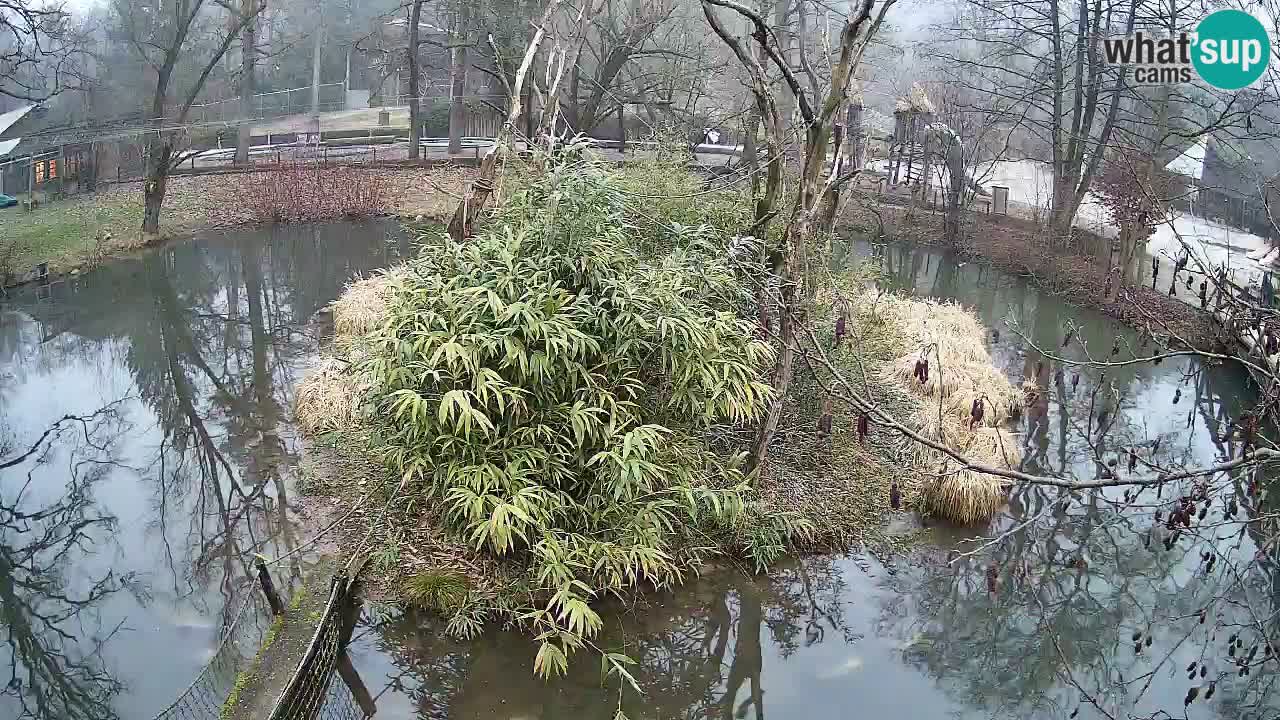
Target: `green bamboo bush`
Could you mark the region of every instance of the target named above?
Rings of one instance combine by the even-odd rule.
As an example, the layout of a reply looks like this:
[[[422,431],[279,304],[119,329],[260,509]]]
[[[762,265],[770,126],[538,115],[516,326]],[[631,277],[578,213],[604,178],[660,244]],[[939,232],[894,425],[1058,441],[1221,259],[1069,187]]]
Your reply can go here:
[[[373,380],[373,398],[384,460],[406,486],[438,502],[450,527],[477,548],[527,565],[547,603],[522,615],[542,641],[535,668],[544,675],[565,670],[568,654],[595,634],[602,622],[590,603],[639,586],[668,587],[719,547],[710,536],[737,523],[753,492],[736,456],[715,452],[708,441],[718,427],[755,422],[769,404],[772,352],[740,314],[752,294],[726,257],[726,238],[711,226],[668,225],[661,257],[651,252],[653,225],[638,219],[615,174],[585,162],[552,167],[507,196],[478,236],[458,244],[445,236],[435,237],[393,282],[386,322],[368,336],[369,354],[362,367]]]

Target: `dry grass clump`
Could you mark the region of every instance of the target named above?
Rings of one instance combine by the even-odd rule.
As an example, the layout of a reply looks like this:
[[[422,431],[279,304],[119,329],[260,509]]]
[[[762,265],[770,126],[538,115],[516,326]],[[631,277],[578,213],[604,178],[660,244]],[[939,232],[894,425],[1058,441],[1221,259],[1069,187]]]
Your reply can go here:
[[[1023,394],[993,364],[985,345],[986,329],[971,312],[953,303],[916,299],[894,298],[884,303],[884,312],[890,314],[916,351],[890,361],[882,373],[884,377],[898,383],[923,402],[915,418],[921,432],[976,462],[997,467],[1014,467],[1021,460],[1021,452],[1014,435],[1003,428],[1023,402]],[[964,468],[943,453],[918,445],[914,450],[914,461],[937,471],[937,478],[926,484],[923,495],[924,507],[929,513],[964,525],[991,518],[1004,501],[1002,480]],[[923,380],[917,375],[917,364],[923,359],[928,362],[927,378]],[[976,403],[981,405],[982,416],[975,420],[973,412]]]
[[[357,424],[360,401],[364,388],[342,360],[328,356],[322,360],[314,371],[307,376],[298,384],[295,402],[295,414],[298,424],[308,434],[351,429]]]
[[[395,286],[404,276],[407,270],[401,266],[351,283],[340,297],[332,303],[335,337],[340,340],[349,341],[363,336],[381,325],[387,315],[387,305]]]
[[[933,514],[944,517],[953,522],[968,525],[988,520],[1004,504],[1005,496],[1001,483],[993,477],[965,469],[958,469],[952,461],[943,466],[940,478],[926,484],[923,501]]]

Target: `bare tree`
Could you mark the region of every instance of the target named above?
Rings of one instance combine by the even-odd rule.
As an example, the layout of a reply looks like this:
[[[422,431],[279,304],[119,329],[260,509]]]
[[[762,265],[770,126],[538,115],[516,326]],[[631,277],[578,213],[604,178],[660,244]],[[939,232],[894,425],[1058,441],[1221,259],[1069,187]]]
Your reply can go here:
[[[925,150],[932,158],[925,165],[938,168],[942,184],[944,215],[944,241],[954,244],[963,242],[962,225],[963,213],[978,195],[986,192],[983,185],[992,175],[997,163],[1008,157],[1012,137],[1026,110],[1006,105],[998,98],[974,93],[962,82],[953,82],[949,79],[923,84],[936,111],[936,122],[926,129]]]
[[[873,16],[874,0],[861,0],[844,19],[839,35],[838,51],[830,66],[829,82],[824,93],[812,93],[814,98],[823,97],[816,107],[789,64],[787,54],[769,23],[757,12],[733,0],[702,0],[704,14],[713,30],[728,45],[753,79],[751,88],[765,122],[766,146],[782,148],[781,122],[762,62],[748,52],[742,40],[730,32],[717,16],[715,7],[727,9],[750,21],[753,39],[782,76],[795,101],[806,131],[799,182],[790,215],[777,244],[766,249],[767,270],[776,281],[780,321],[779,334],[781,349],[774,375],[774,387],[777,392],[759,432],[752,453],[752,467],[758,467],[764,460],[777,430],[794,367],[798,319],[804,296],[803,277],[808,268],[807,249],[813,240],[829,232],[836,213],[830,207],[838,201],[841,186],[859,172],[859,167],[845,172],[843,126],[832,127],[846,115],[851,81],[868,45],[896,0],[885,0]],[[779,183],[774,181],[775,174],[780,175],[780,162],[775,151],[764,200],[757,203],[756,219],[750,231],[763,237],[770,218],[775,214]],[[835,148],[835,156],[828,170],[827,149]]]
[[[989,95],[1009,105],[1029,107],[1022,125],[1048,152],[1053,170],[1051,227],[1063,238],[1069,235],[1077,210],[1089,189],[1101,158],[1101,149],[1108,144],[1118,116],[1125,77],[1122,69],[1106,66],[1101,50],[1102,37],[1133,31],[1139,1],[1033,0],[973,0],[964,20],[938,29],[948,43],[938,46],[939,63],[966,71],[961,76],[972,91]]]
[[[239,80],[239,95],[241,107],[241,123],[238,130],[235,161],[236,165],[246,165],[248,161],[248,153],[251,139],[252,125],[248,120],[254,116],[253,104],[256,87],[256,65],[257,61],[256,20],[255,0],[241,0],[240,15],[229,18],[233,23],[236,18],[251,17],[248,21],[243,23],[241,38],[241,66]]]
[[[470,30],[470,3],[464,0],[458,3],[454,16],[450,42],[450,59],[451,101],[449,119],[449,133],[448,154],[453,155],[461,152],[461,140],[466,122],[466,104],[465,99],[467,71],[467,47]]]
[[[35,102],[43,100],[68,87],[78,85],[80,71],[77,54],[80,50],[80,37],[70,24],[70,16],[61,3],[38,4],[27,0],[0,0],[0,95],[20,100]]]
[[[672,0],[649,2],[634,0],[624,3],[604,0],[585,39],[585,53],[569,70],[569,84],[565,120],[575,132],[588,133],[610,114],[613,91],[627,65],[634,60],[656,57],[667,52],[680,52],[661,47],[656,33],[672,19],[677,3]],[[695,80],[686,76],[686,83]]]
[[[424,0],[412,0],[408,27],[407,64],[409,76],[409,118],[410,128],[408,158],[415,161],[420,155],[420,140],[422,120],[420,110],[420,78],[419,61],[421,17]]]
[[[466,195],[457,207],[448,224],[448,231],[451,237],[460,240],[469,237],[478,215],[484,211],[490,198],[494,192],[499,162],[511,151],[523,107],[521,102],[524,84],[540,47],[552,22],[560,0],[549,0],[524,51],[523,57],[512,82],[507,82],[504,75],[502,79],[508,98],[508,111],[506,120],[500,129],[493,148],[482,160],[477,178],[472,183]],[[490,43],[495,57],[500,53],[490,36]]]
[[[246,0],[250,4],[244,9],[235,7],[232,0],[174,0],[160,13],[150,13],[150,8],[120,0],[115,7],[125,23],[132,47],[154,72],[154,84],[147,118],[151,129],[148,140],[144,186],[144,215],[141,230],[145,236],[154,236],[158,231],[169,172],[186,158],[180,151],[181,127],[187,120],[191,108],[236,38],[266,7],[266,0]],[[217,13],[216,7],[235,16],[233,21],[222,25],[209,17]],[[181,71],[190,70],[196,73],[193,78]]]

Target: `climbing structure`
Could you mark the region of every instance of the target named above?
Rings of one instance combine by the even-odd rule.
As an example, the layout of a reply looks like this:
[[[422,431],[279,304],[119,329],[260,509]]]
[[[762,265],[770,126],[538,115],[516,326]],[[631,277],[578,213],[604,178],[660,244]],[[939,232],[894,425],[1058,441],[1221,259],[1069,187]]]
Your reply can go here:
[[[929,160],[926,151],[928,127],[934,122],[935,110],[923,89],[917,84],[913,84],[908,94],[898,99],[894,112],[895,124],[894,135],[890,148],[889,162],[890,182],[895,185],[902,183],[910,185],[918,184],[928,176]]]

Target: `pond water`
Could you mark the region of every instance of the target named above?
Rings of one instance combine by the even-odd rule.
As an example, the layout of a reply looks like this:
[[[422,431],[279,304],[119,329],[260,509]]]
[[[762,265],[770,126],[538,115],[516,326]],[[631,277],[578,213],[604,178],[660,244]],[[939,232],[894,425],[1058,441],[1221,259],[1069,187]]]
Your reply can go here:
[[[0,718],[150,718],[172,701],[210,657],[227,616],[250,585],[252,551],[276,558],[297,545],[292,469],[300,444],[291,420],[292,387],[315,353],[320,327],[312,318],[354,276],[386,265],[409,248],[396,225],[311,226],[212,234],[45,286],[23,288],[0,298],[0,628]],[[297,555],[275,570],[282,580],[302,574],[304,560]]]
[[[1057,492],[1028,487],[1014,491],[1009,508],[985,536],[1014,530],[1006,542],[981,552],[981,535],[933,527],[917,551],[888,565],[865,555],[808,558],[776,568],[765,577],[727,566],[635,607],[611,609],[599,647],[629,654],[642,695],[612,679],[602,685],[599,661],[580,655],[565,678],[546,683],[532,676],[534,648],[521,634],[494,630],[469,643],[450,640],[438,622],[412,614],[365,621],[353,650],[355,663],[378,699],[378,718],[612,718],[620,705],[629,718],[1040,718],[1147,717],[1161,710],[1182,718],[1187,688],[1218,681],[1212,697],[1186,707],[1186,717],[1274,718],[1280,702],[1274,663],[1239,679],[1225,640],[1240,635],[1245,654],[1259,637],[1254,620],[1274,636],[1280,601],[1274,544],[1255,561],[1256,537],[1225,526],[1219,543],[1224,559],[1210,579],[1198,567],[1206,542],[1179,541],[1169,552],[1147,539],[1156,503],[1170,501],[1173,488],[1144,492],[1126,509],[1122,489],[1083,494],[1065,510]],[[924,248],[858,244],[846,250],[882,266],[886,285],[925,296],[954,299],[974,308],[1001,336],[991,344],[996,363],[1018,382],[1039,372],[1045,390],[1020,421],[1026,470],[1092,480],[1131,447],[1161,465],[1210,465],[1227,458],[1233,449],[1218,439],[1222,424],[1239,416],[1254,400],[1247,377],[1233,368],[1209,367],[1187,357],[1102,371],[1061,372],[1030,345],[1058,350],[1069,326],[1094,354],[1106,357],[1118,336],[1124,353],[1140,351],[1140,339],[1097,313],[1063,305],[1022,280]],[[1256,502],[1240,493],[1246,513],[1257,514]],[[1195,681],[1187,680],[1188,665],[1195,660]],[[1080,341],[1064,352],[1081,357]],[[1260,618],[1241,610],[1247,601]]]
[[[979,534],[932,528],[916,553],[887,565],[865,555],[803,558],[758,576],[728,565],[634,607],[611,607],[599,646],[629,654],[641,693],[601,680],[598,660],[579,654],[567,677],[547,683],[532,676],[533,648],[525,637],[495,629],[470,642],[451,641],[433,618],[370,611],[358,630],[351,655],[383,718],[612,718],[620,703],[630,718],[896,717],[1024,718],[1149,716],[1160,709],[1182,718],[1186,689],[1220,677],[1214,697],[1189,705],[1187,717],[1274,718],[1280,699],[1271,665],[1237,679],[1225,638],[1240,635],[1246,654],[1261,628],[1274,636],[1280,601],[1275,545],[1225,523],[1215,549],[1246,564],[1223,561],[1208,581],[1199,561],[1206,544],[1184,540],[1165,552],[1147,538],[1156,504],[1152,490],[1125,508],[1121,490],[1083,494],[1065,510],[1056,492],[1023,487],[986,535],[1011,531],[1007,542],[982,550]],[[0,718],[149,718],[183,689],[209,656],[229,608],[251,585],[251,551],[278,557],[301,544],[293,470],[300,444],[290,418],[293,384],[314,356],[322,328],[313,318],[352,275],[385,265],[409,250],[407,240],[382,225],[332,225],[204,237],[45,288],[27,288],[0,303],[0,617],[8,631],[0,646],[0,671],[19,678],[0,691]],[[1029,344],[1057,349],[1069,324],[1095,354],[1106,355],[1118,336],[1127,353],[1141,342],[1096,313],[1065,306],[1022,281],[924,248],[854,246],[847,250],[881,265],[888,285],[973,306],[1001,335],[991,344],[997,363],[1017,380],[1038,373],[1045,390],[1020,421],[1028,471],[1092,478],[1131,447],[1159,464],[1211,465],[1233,453],[1220,430],[1253,402],[1245,375],[1185,358],[1079,375],[1040,360]],[[276,569],[282,580],[307,573],[305,551]],[[1235,479],[1245,515],[1260,514],[1241,477]],[[1206,679],[1186,680],[1190,662],[1205,662]]]

